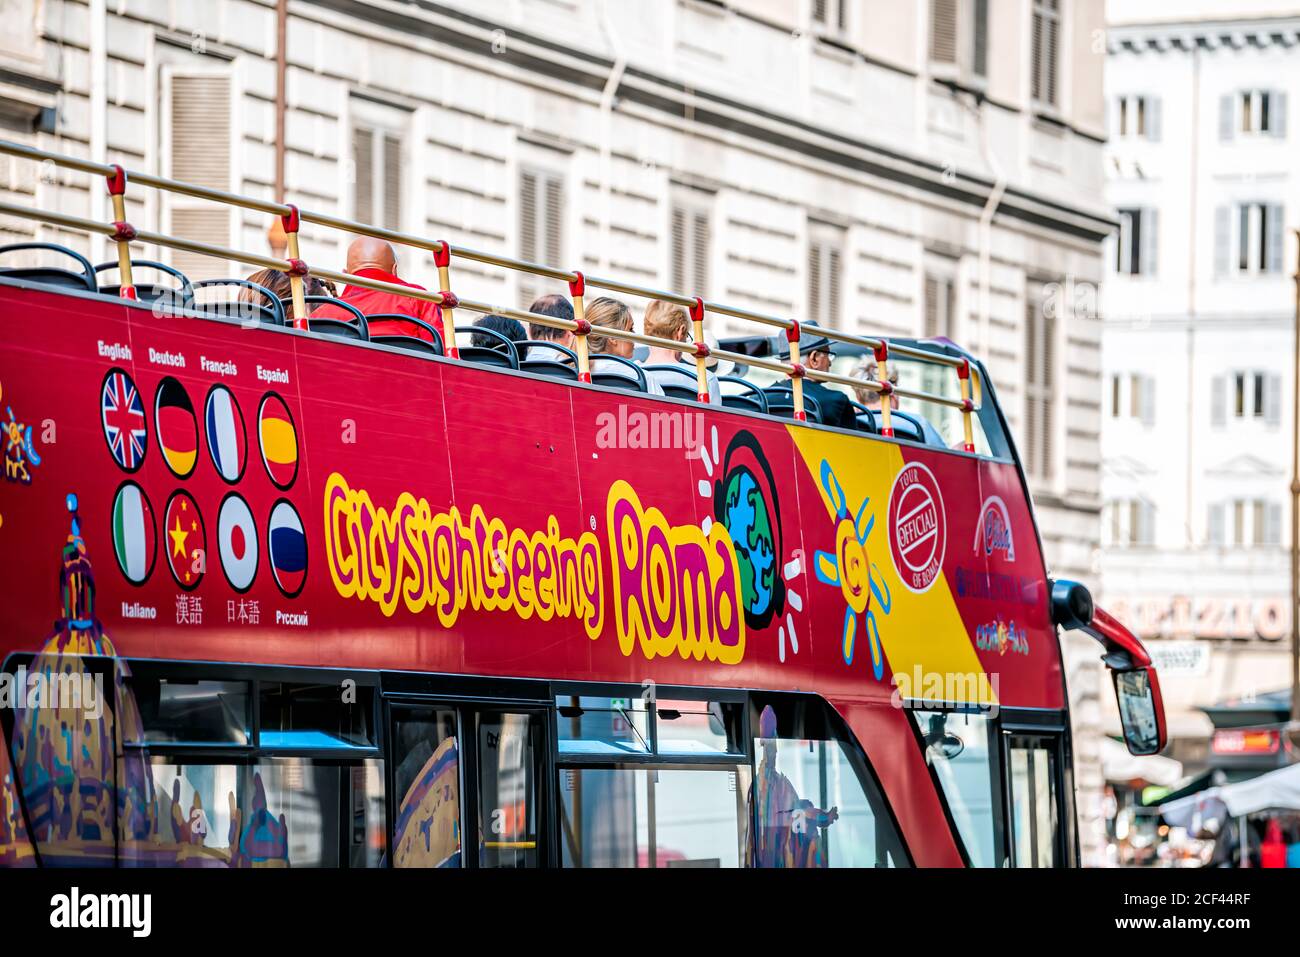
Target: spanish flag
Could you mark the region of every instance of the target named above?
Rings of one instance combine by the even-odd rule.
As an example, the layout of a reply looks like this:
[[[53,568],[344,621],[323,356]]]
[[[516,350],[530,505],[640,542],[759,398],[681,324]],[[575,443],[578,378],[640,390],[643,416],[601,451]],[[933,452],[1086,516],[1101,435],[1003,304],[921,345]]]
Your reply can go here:
[[[268,393],[263,399],[259,409],[258,424],[259,440],[263,462],[272,483],[281,490],[288,490],[295,480],[298,464],[298,450],[295,426],[291,415],[282,398],[274,393]]]

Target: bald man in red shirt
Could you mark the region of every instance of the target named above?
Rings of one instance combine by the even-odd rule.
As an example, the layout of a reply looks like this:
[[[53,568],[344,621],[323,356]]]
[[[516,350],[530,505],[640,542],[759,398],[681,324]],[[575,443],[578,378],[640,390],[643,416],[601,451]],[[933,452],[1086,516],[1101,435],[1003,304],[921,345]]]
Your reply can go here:
[[[402,313],[425,321],[443,335],[442,315],[439,305],[430,301],[348,284],[340,298],[367,316],[389,313]],[[370,237],[356,237],[348,247],[346,272],[360,277],[418,289],[425,288],[404,281],[396,275],[396,254],[388,242]],[[427,331],[416,325],[393,320],[369,322],[370,335],[409,335],[432,341]],[[350,313],[336,306],[325,304],[317,307],[311,314],[311,318],[327,318],[348,321],[355,319]]]

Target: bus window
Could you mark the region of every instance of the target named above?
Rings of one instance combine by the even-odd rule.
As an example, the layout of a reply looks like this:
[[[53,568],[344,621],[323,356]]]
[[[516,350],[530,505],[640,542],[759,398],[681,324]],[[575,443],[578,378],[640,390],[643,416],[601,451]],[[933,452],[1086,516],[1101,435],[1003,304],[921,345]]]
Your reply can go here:
[[[620,697],[557,695],[556,700],[559,749],[562,754],[591,754],[650,753],[649,714],[646,701],[640,697]]]
[[[1015,735],[1008,740],[1012,862],[1015,867],[1055,867],[1059,860],[1058,849],[1059,823],[1057,811],[1057,767],[1055,739],[1033,736]]]
[[[394,707],[393,711],[392,758],[394,762],[393,791],[396,802],[392,842],[394,867],[461,867],[460,788],[456,712],[451,709]]]
[[[346,703],[339,685],[322,685],[261,682],[260,688],[259,743],[261,747],[304,748],[375,747],[375,739],[372,726],[373,708],[373,687],[359,686],[353,689],[354,693]]]
[[[383,850],[384,799],[381,761],[370,759],[351,764],[302,758],[265,758],[249,765],[154,756],[151,761],[154,795],[152,833],[148,839],[127,841],[121,849],[122,864],[137,867],[323,868],[379,866]],[[148,810],[128,805],[127,815],[143,819]]]
[[[179,744],[217,744],[248,745],[252,743],[251,696],[248,681],[186,679],[152,674],[147,668],[136,667],[129,683],[139,709],[146,743]]]
[[[917,710],[911,712],[925,747],[925,756],[965,848],[971,867],[997,867],[1001,864],[999,831],[1000,817],[994,782],[998,773],[990,745],[993,726],[989,718],[983,715]]]
[[[749,775],[747,767],[627,765],[610,768],[562,768],[560,772],[560,801],[562,860],[565,867],[640,867],[645,868],[696,867],[738,868],[743,860],[748,813]]]
[[[480,863],[483,867],[531,868],[540,866],[538,826],[537,787],[541,719],[536,715],[525,713],[482,713],[477,716],[478,734],[478,768]]]
[[[656,745],[658,753],[681,754],[713,753],[722,754],[740,754],[744,752],[741,729],[742,705],[736,702],[685,700],[657,700],[656,705]]]
[[[801,700],[788,704],[779,696],[753,696],[758,715],[752,807],[753,836],[749,848],[751,866],[804,868],[897,866],[903,862],[902,846],[873,781],[865,788],[850,751],[826,718],[821,702]]]

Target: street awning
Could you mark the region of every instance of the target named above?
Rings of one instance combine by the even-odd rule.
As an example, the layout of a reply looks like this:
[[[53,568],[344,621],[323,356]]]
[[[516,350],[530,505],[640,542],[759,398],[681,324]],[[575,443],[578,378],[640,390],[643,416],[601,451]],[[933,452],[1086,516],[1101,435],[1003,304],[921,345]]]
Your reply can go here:
[[[1195,818],[1205,819],[1227,815],[1238,817],[1270,810],[1300,811],[1300,763],[1256,776],[1248,780],[1208,788],[1198,793],[1160,804],[1159,811],[1166,821],[1174,826],[1186,826]]]
[[[1107,781],[1117,783],[1142,780],[1150,784],[1171,787],[1182,778],[1182,765],[1178,761],[1156,755],[1138,756],[1132,755],[1124,744],[1109,738],[1104,738],[1101,743],[1101,759],[1103,774]]]

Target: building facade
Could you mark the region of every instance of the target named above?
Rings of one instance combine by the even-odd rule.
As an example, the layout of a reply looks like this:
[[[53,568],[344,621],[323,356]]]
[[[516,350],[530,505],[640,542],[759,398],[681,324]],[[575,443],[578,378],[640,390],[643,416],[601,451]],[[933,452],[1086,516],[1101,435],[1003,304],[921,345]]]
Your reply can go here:
[[[1295,131],[1300,86],[1300,7],[1293,16],[1251,16],[1239,7],[1237,19],[1222,19],[1214,10],[1203,18],[1111,25],[1105,86],[1111,139],[1107,148],[1108,194],[1121,226],[1108,245],[1103,338],[1104,383],[1102,599],[1146,640],[1157,657],[1170,721],[1171,753],[1193,772],[1210,763],[1211,720],[1198,708],[1290,688],[1289,492],[1295,425],[1292,414],[1295,228],[1300,225],[1300,140]]]
[[[1114,223],[1103,202],[1103,10],[1082,0],[494,0],[455,5],[417,0],[290,0],[288,8],[284,168],[289,203],[438,238],[867,333],[947,335],[980,353],[991,370],[1030,475],[1052,574],[1088,580],[1099,543],[1100,322],[1078,290],[1095,289],[1102,276],[1101,242]],[[6,133],[39,145],[259,197],[276,198],[276,5],[264,0],[0,0],[13,33],[0,40],[0,93]],[[1090,640],[1068,637],[1069,684],[1076,705],[1077,775],[1085,861],[1101,841],[1097,728],[1100,667]],[[130,217],[153,228],[264,251],[268,221],[174,198],[133,197]],[[0,159],[0,187],[39,207],[107,218],[101,184]],[[461,295],[513,305],[528,303],[546,284],[458,262],[453,281]],[[312,229],[304,233],[304,258],[342,268],[340,237]],[[196,276],[239,273],[235,266],[174,254],[171,261]],[[430,281],[432,261],[411,251],[400,264],[407,279]],[[40,239],[83,243],[52,229],[37,229]],[[32,226],[12,220],[0,229],[29,236]]]

